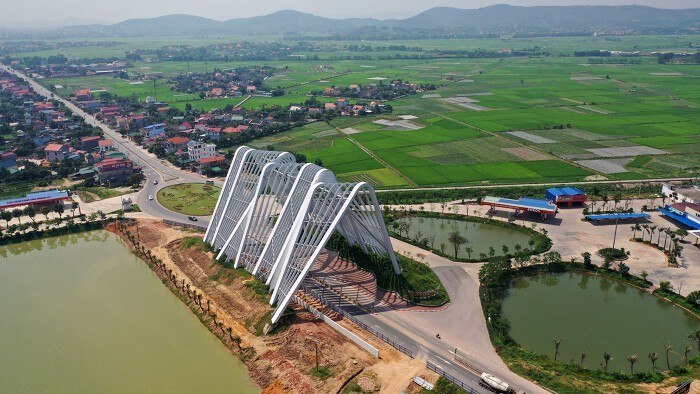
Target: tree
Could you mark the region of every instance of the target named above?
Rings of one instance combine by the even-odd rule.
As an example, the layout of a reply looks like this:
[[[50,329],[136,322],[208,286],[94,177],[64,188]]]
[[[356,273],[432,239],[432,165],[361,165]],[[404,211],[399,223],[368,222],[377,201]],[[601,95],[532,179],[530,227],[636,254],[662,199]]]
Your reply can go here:
[[[494,248],[491,245],[488,250],[488,253],[489,257],[494,257],[496,253]]]
[[[638,356],[637,354],[627,355],[627,359],[630,363],[631,373],[631,375],[634,375],[634,365],[637,361],[638,360]]]
[[[465,248],[465,252],[468,254],[468,258],[471,259],[471,255],[473,251],[473,248],[470,246],[468,246]]]
[[[591,255],[592,254],[588,252],[584,252],[583,254],[582,252],[583,262],[585,267],[590,267],[592,264]]]
[[[13,217],[12,213],[9,211],[2,211],[2,213],[0,213],[2,220],[6,221],[6,228],[9,228],[9,221],[11,221]]]
[[[671,370],[670,364],[669,355],[670,352],[673,347],[671,344],[664,344],[666,357],[667,365],[667,369],[670,370]]]
[[[78,210],[79,204],[80,203],[73,201],[71,204],[71,211],[72,217],[75,217],[75,215],[74,213],[77,208]]]
[[[689,234],[687,230],[685,229],[680,228],[676,230],[675,233],[679,238],[680,236],[680,240],[683,241],[685,237]]]
[[[554,357],[555,362],[557,360],[559,353],[559,349],[560,345],[564,338],[554,339],[555,350]]]
[[[35,223],[35,219],[34,218],[36,214],[36,212],[34,208],[30,206],[27,206],[23,211],[25,215],[29,217],[32,222]]]
[[[673,290],[673,286],[671,285],[670,281],[660,281],[659,286],[662,291],[669,292]]]
[[[443,255],[445,252],[445,250],[447,246],[445,243],[441,243],[440,246],[440,250]]]
[[[687,365],[689,361],[689,354],[692,350],[692,346],[688,345],[686,345],[684,349],[684,363]]]
[[[607,372],[608,368],[608,364],[612,357],[609,353],[605,352],[604,353],[603,357],[604,359],[604,372]]]
[[[656,372],[655,371],[656,365],[655,367],[656,362],[658,359],[658,353],[654,352],[648,355],[648,357],[652,364],[652,372]]]
[[[637,231],[641,231],[641,227],[640,224],[636,224],[633,226],[631,226],[632,232],[633,230],[633,239],[636,239],[636,233]]]
[[[688,335],[688,339],[694,340],[697,342],[698,348],[698,352],[700,352],[700,328],[698,328],[691,331],[692,332]],[[696,291],[697,292],[692,292],[694,293],[698,292]]]
[[[448,241],[453,245],[454,249],[454,255],[455,261],[457,258],[459,249],[461,245],[467,242],[465,238],[457,231],[454,231],[449,234]]]
[[[41,214],[42,214],[45,216],[45,220],[48,220],[48,215],[51,211],[51,208],[47,206],[42,206],[40,209]]]
[[[624,263],[620,263],[618,269],[621,275],[626,276],[624,277],[629,276],[630,268]]]
[[[580,355],[580,361],[579,368],[582,368],[582,365],[586,356],[586,352],[584,351],[582,351]]]
[[[11,213],[12,215],[12,217],[17,218],[20,224],[21,224],[21,216],[23,216],[23,211],[20,209],[13,209]]]
[[[509,247],[508,246],[504,244],[503,246],[502,244],[502,249],[504,257],[505,256],[507,256],[509,251]]]
[[[62,219],[62,215],[64,212],[64,206],[62,202],[59,202],[55,205],[54,210],[54,211],[60,216],[58,217]]]

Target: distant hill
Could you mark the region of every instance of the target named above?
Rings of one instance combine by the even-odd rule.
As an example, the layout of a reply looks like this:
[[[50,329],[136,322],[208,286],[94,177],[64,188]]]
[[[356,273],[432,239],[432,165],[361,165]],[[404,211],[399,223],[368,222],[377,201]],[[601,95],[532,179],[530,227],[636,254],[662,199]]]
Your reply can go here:
[[[220,21],[189,15],[172,15],[143,19],[133,19],[110,25],[98,24],[66,27],[52,30],[51,34],[56,36],[87,35],[112,37],[127,36],[156,36],[230,34],[331,34],[362,37],[369,35],[375,37],[404,35],[421,32],[487,34],[581,34],[597,32],[625,32],[648,33],[700,32],[700,9],[662,9],[640,6],[545,6],[527,7],[504,5],[495,5],[478,9],[463,9],[444,7],[433,8],[407,19],[399,20],[385,20],[352,18],[342,20],[326,18],[296,11],[281,11],[263,16]]]

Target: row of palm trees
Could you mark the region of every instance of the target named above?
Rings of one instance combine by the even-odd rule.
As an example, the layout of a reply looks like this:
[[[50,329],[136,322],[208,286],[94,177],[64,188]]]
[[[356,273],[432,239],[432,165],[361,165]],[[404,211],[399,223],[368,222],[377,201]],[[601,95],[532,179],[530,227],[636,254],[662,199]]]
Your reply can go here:
[[[690,332],[686,338],[697,342],[698,350],[700,354],[700,327]],[[634,366],[639,359],[639,354],[633,354],[625,356],[630,365],[630,371],[633,376],[634,374]],[[664,344],[667,367],[668,370],[671,370],[670,360],[669,356],[673,348],[672,344],[668,343]],[[659,353],[653,352],[648,354],[648,358],[652,365],[652,372],[656,372],[656,363],[659,357]],[[608,364],[613,358],[611,354],[605,351],[603,354],[604,365],[604,372],[608,372]],[[684,355],[683,359],[686,366],[689,362],[689,355],[693,348],[691,345],[686,345],[684,349]],[[559,355],[559,348],[564,338],[560,338],[553,341],[555,347],[554,360],[556,361]],[[580,355],[579,367],[583,369],[583,363],[587,355],[584,350]]]
[[[678,244],[687,236],[687,231],[683,230],[673,230],[672,228],[646,224],[636,224],[630,227],[633,232],[633,239],[637,239],[636,236],[637,231],[641,232],[641,240],[650,244],[654,243],[659,248],[669,255],[669,259],[671,263],[675,263],[677,257],[684,248]],[[653,238],[656,232],[658,231],[656,242],[653,242]],[[649,240],[645,241],[645,234],[649,234]],[[661,243],[661,238],[664,234],[663,245]]]
[[[179,282],[177,275],[159,258],[154,255],[144,244],[140,242],[140,236],[137,226],[136,235],[133,234],[129,225],[123,221],[120,220],[116,222],[116,227],[132,244],[136,253],[144,259],[152,268],[161,272],[170,282],[175,290],[182,294],[183,293],[197,306],[204,315],[212,319],[214,330],[220,330],[222,335],[227,335],[229,340],[236,345],[240,355],[243,351],[241,337],[233,334],[233,327],[225,325],[223,320],[217,320],[219,316],[214,310],[212,302],[208,299],[204,299],[204,294],[194,289],[183,277]]]

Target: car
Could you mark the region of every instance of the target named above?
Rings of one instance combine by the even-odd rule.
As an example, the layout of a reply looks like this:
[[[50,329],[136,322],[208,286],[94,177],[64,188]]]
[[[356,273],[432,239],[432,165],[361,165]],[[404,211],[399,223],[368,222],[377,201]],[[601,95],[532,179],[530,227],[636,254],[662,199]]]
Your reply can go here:
[[[198,221],[198,218],[194,216],[188,216],[188,219],[191,221]]]
[[[153,200],[153,195],[149,195],[148,199],[151,200]]]
[[[157,179],[156,181],[155,179],[153,182],[154,185],[157,185],[158,183]]]
[[[214,184],[214,181],[212,180],[206,180],[205,183],[208,184]]]

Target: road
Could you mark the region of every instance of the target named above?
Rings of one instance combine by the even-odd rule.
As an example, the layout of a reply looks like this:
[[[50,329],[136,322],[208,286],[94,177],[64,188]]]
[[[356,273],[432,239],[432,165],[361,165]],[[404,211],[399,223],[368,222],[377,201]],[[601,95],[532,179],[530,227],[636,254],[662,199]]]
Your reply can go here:
[[[200,183],[207,178],[191,172],[181,170],[147,152],[132,141],[125,139],[122,135],[83,110],[73,103],[54,94],[42,85],[25,75],[5,65],[0,64],[0,69],[12,73],[26,81],[38,94],[60,101],[75,114],[81,117],[89,125],[100,128],[103,132],[105,137],[113,141],[115,147],[129,158],[140,165],[146,178],[144,186],[137,196],[135,203],[139,206],[142,211],[160,219],[165,219],[188,222],[187,215],[179,214],[169,210],[157,203],[156,194],[161,188],[180,183]],[[153,196],[153,200],[149,200],[149,196]],[[220,187],[222,182],[216,182]],[[204,217],[205,223],[209,217]]]

